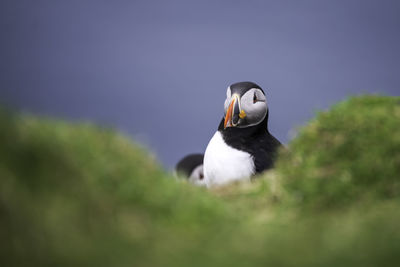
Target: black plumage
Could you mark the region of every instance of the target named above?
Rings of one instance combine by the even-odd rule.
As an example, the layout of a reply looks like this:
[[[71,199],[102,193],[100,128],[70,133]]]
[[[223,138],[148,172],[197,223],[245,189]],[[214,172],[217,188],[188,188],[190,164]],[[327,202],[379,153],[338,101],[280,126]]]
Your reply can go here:
[[[254,126],[243,128],[229,127],[224,130],[224,117],[220,122],[218,129],[221,133],[223,138],[227,145],[242,151],[248,152],[253,157],[256,169],[256,173],[260,173],[268,169],[272,168],[275,160],[278,149],[282,144],[268,131],[268,113],[261,123]]]
[[[184,158],[179,161],[175,167],[175,169],[177,173],[182,175],[187,178],[189,178],[195,168],[203,164],[203,162],[204,154],[191,154],[184,157]]]
[[[264,94],[265,94],[263,90],[260,86],[255,83],[247,81],[245,82],[241,82],[235,83],[230,86],[231,92],[231,94],[235,94],[236,93],[241,96],[243,96],[249,89],[254,88],[260,89],[263,93]]]

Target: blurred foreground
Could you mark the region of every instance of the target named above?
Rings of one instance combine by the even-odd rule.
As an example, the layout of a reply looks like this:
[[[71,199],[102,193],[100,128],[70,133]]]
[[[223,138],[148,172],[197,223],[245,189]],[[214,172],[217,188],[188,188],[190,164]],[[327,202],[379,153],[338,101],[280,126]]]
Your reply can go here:
[[[235,184],[209,191],[175,180],[162,170],[146,151],[111,130],[84,124],[77,125],[0,111],[0,266],[267,266],[396,266],[400,264],[400,159],[400,98],[371,96],[348,99],[336,105],[329,112],[322,112],[299,132],[298,137],[291,142],[287,151],[282,151],[276,169],[251,183]]]

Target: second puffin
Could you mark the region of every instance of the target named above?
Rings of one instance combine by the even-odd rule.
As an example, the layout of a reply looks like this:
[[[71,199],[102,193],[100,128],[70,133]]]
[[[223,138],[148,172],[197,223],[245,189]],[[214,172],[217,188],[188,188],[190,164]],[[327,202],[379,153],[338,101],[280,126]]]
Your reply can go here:
[[[268,128],[268,107],[264,91],[256,84],[252,82],[239,82],[228,87],[224,107],[225,114],[220,123],[217,131],[210,141],[206,149],[204,157],[204,182],[209,186],[223,184],[233,181],[240,180],[248,180],[253,175],[264,171],[272,167],[276,156],[277,151],[281,144],[276,138],[269,133]]]

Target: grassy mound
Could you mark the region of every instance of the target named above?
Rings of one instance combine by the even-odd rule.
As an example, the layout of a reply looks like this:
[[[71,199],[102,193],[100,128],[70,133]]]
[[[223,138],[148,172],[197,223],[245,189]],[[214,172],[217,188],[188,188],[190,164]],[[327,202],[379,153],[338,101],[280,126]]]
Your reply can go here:
[[[306,127],[281,156],[276,170],[251,183],[235,184],[209,191],[195,187],[169,177],[146,151],[111,130],[84,124],[75,125],[51,120],[0,112],[0,266],[265,266],[363,266],[398,265],[400,245],[400,206],[398,202],[399,184],[399,127],[400,107],[398,98],[378,97],[362,97],[348,100],[333,107],[331,111],[322,113]]]
[[[146,152],[123,137],[109,130],[86,125],[73,126],[59,122],[1,113],[0,122],[1,126],[0,137],[0,211],[1,261],[8,261],[0,266],[18,265],[23,266],[74,266],[78,265],[83,266],[131,266],[133,262],[140,266],[153,266],[162,264],[172,251],[193,254],[191,241],[204,242],[206,232],[219,227],[228,216],[220,203],[214,198],[190,186],[177,183],[167,176]],[[176,261],[183,260],[176,257],[168,260],[171,265]]]
[[[278,167],[280,174],[284,177],[282,181],[287,192],[303,205],[325,208],[333,206],[342,206],[347,205],[353,201],[366,201],[370,199],[385,199],[396,198],[400,196],[400,98],[369,96],[353,98],[335,105],[329,112],[322,112],[304,128],[300,132],[299,136],[291,143],[290,148],[281,157]]]

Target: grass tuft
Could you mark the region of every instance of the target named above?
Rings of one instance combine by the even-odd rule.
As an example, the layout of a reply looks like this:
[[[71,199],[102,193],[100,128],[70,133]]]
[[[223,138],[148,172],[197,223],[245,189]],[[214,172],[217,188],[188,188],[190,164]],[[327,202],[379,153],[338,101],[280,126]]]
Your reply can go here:
[[[71,124],[51,119],[0,111],[0,266],[277,266],[399,266],[400,232],[398,227],[400,220],[400,98],[376,96],[362,96],[340,102],[327,111],[318,113],[316,117],[301,129],[299,134],[280,155],[276,168],[250,183],[237,183],[208,191],[172,178],[144,149],[112,130],[87,124]]]

